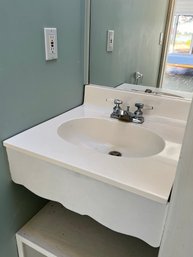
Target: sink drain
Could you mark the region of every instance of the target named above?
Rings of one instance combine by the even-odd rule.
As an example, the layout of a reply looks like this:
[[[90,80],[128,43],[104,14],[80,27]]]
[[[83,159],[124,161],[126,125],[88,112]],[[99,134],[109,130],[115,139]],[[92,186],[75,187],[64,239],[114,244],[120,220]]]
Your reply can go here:
[[[119,157],[123,155],[118,151],[110,151],[109,154],[110,155]]]

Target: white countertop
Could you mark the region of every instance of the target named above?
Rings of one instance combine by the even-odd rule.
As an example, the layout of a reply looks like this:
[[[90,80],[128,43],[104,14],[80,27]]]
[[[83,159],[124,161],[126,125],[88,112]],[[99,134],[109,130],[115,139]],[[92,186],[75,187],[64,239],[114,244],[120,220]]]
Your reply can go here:
[[[121,90],[132,91],[133,89],[133,93],[136,89],[136,93],[138,91],[145,93],[145,90],[148,89],[152,90],[152,92],[164,93],[168,94],[168,97],[171,93],[171,96],[175,97],[175,95],[183,98],[186,99],[192,100],[193,94],[193,93],[189,92],[173,90],[164,88],[149,87],[141,85],[137,85],[125,83],[122,84],[116,87],[117,89]]]
[[[111,104],[97,107],[96,103],[91,104],[89,99],[90,95],[89,90],[93,91],[89,86],[85,98],[85,104],[39,125],[13,137],[5,141],[4,144],[6,147],[11,148],[47,161],[66,168],[67,169],[90,177],[119,188],[161,203],[166,203],[168,199],[174,180],[182,142],[186,122],[183,120],[170,118],[157,115],[155,107],[155,113],[151,115],[146,114],[144,124],[138,125],[129,123],[132,126],[141,126],[157,133],[165,140],[166,145],[163,151],[158,154],[149,157],[139,158],[134,158],[116,157],[104,154],[91,149],[82,148],[72,144],[62,139],[57,133],[57,128],[65,122],[73,119],[90,117],[95,118],[109,119],[112,108]],[[96,92],[101,91],[97,86],[93,95],[97,98]],[[103,93],[109,91],[105,88]],[[114,97],[111,94],[107,97]],[[121,122],[116,119],[115,122]],[[114,93],[114,89],[110,89]],[[189,106],[185,102],[186,107]]]

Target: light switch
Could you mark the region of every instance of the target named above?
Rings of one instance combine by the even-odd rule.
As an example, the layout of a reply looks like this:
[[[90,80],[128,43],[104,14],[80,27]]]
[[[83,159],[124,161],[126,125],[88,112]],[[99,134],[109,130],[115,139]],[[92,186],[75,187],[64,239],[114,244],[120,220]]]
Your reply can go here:
[[[55,28],[44,28],[45,47],[45,56],[46,60],[53,60],[58,58],[57,40],[57,29]]]
[[[113,52],[114,44],[114,30],[108,30],[107,33],[107,52]]]
[[[164,34],[165,33],[161,32],[159,38],[159,45],[163,45]]]

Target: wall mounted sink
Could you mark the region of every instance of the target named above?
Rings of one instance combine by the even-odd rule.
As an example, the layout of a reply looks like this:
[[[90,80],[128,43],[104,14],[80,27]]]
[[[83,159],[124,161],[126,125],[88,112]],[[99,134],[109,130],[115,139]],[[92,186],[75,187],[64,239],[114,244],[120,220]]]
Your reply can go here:
[[[89,118],[82,118],[68,121],[62,124],[58,129],[58,135],[66,141],[75,145],[79,147],[84,148],[92,149],[104,154],[109,154],[114,156],[133,157],[145,157],[154,155],[160,152],[164,149],[165,143],[163,139],[160,136],[149,130],[134,124],[130,123],[121,122],[116,120],[109,119]]]
[[[168,201],[174,180],[190,103],[190,101],[135,93],[91,85],[93,86],[86,86],[84,104],[63,114],[13,137],[4,142],[8,156],[11,175],[13,181],[24,186],[36,194],[47,199],[59,202],[69,209],[83,215],[88,215],[113,230],[140,238],[156,248],[160,245],[169,203]],[[138,101],[155,107],[152,111],[144,112],[145,122],[141,124],[126,123],[109,118],[114,105],[106,99],[121,99],[132,106]],[[110,151],[121,151],[122,157],[109,155]]]

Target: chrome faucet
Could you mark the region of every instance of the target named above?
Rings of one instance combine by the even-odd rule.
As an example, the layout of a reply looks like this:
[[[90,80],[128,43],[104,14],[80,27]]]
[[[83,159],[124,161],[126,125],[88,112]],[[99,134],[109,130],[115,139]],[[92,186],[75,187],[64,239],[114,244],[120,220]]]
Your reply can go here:
[[[134,74],[135,80],[135,84],[138,85],[140,81],[141,84],[143,79],[143,74],[139,72],[135,72]]]
[[[135,107],[137,107],[136,111],[134,112],[130,112],[130,106],[127,106],[126,110],[123,110],[120,105],[124,102],[123,101],[118,99],[115,99],[114,101],[115,107],[114,105],[113,111],[110,116],[112,118],[114,118],[123,121],[127,122],[131,122],[141,124],[144,122],[143,112],[142,109],[144,108],[144,104],[140,103],[135,103]],[[150,108],[149,106],[149,110],[151,110],[153,109],[152,105]]]
[[[116,99],[114,101],[115,106],[114,106],[112,114],[111,113],[111,118],[117,118],[124,115],[124,110],[119,106],[124,102],[122,100]]]

